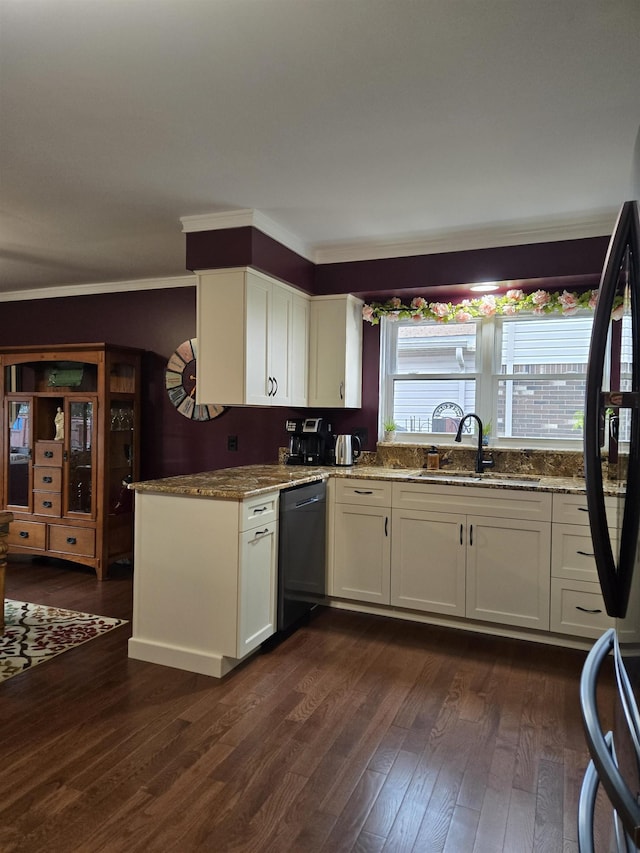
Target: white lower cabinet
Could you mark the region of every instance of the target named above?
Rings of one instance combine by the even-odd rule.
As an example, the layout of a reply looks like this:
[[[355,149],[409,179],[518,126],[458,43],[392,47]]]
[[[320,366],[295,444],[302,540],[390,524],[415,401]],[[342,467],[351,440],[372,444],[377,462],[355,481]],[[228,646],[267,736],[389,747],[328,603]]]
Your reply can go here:
[[[552,527],[550,628],[553,632],[574,636],[596,639],[606,630],[614,625],[614,620],[607,615],[598,579],[589,525],[586,496],[557,494],[553,498],[553,523]],[[608,497],[605,501],[608,517],[615,518],[616,500]]]
[[[276,580],[277,552],[277,531],[276,522],[270,522],[240,534],[238,626],[236,657],[241,658],[256,648],[276,631],[276,616],[274,591]]]
[[[597,639],[606,630],[614,625],[614,620],[607,615],[599,584],[594,582],[552,577],[551,586],[550,628],[553,632]]]
[[[136,492],[135,564],[132,638],[129,642],[129,657],[218,677],[222,676],[276,631],[278,493],[272,493],[241,501],[218,500],[202,497],[167,495]]]
[[[339,480],[335,484],[335,499],[333,525],[333,540],[330,546],[331,560],[329,576],[329,595],[378,604],[390,604],[391,529],[391,485],[377,481]]]
[[[391,554],[391,604],[401,607],[457,616],[465,616],[465,591],[466,549],[464,545],[466,518],[461,515],[448,515],[411,510],[394,509],[392,514],[393,532]]]
[[[330,595],[402,608],[536,630],[549,631],[551,512],[550,494],[470,487],[429,485],[412,482],[397,482],[392,485],[391,525],[388,499],[380,491],[381,481],[335,479],[334,532]]]
[[[541,630],[549,630],[550,577],[549,573],[550,523],[503,518],[497,519],[469,516],[467,520],[467,568],[466,617],[502,624]]]
[[[523,627],[549,630],[549,524],[544,522],[485,518],[480,516],[393,510],[393,527],[391,582],[391,603],[397,606]]]

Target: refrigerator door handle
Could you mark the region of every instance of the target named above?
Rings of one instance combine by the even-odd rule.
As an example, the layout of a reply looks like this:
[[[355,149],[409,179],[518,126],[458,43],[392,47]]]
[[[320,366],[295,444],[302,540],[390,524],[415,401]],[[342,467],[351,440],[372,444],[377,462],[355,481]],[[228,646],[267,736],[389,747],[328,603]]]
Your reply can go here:
[[[601,666],[614,646],[615,630],[610,628],[594,645],[587,657],[582,672],[580,684],[580,703],[587,744],[597,776],[622,824],[627,835],[637,846],[640,842],[640,806],[625,783],[618,769],[615,759],[603,733],[599,718],[596,694],[598,676]],[[585,785],[590,785],[585,776]]]
[[[631,295],[633,349],[636,362],[640,356],[640,299],[636,291],[640,284],[640,223],[637,202],[624,202],[608,250],[601,279],[592,332],[586,382],[584,432],[584,459],[587,499],[593,545],[600,584],[607,612],[611,617],[624,617],[626,613],[640,522],[640,436],[640,411],[636,406],[640,371],[634,363],[631,394],[619,391],[602,391],[609,327],[624,264],[626,274],[632,284]],[[606,408],[612,404],[631,409],[631,429],[627,488],[618,564],[616,565],[607,520],[603,484],[601,442]]]

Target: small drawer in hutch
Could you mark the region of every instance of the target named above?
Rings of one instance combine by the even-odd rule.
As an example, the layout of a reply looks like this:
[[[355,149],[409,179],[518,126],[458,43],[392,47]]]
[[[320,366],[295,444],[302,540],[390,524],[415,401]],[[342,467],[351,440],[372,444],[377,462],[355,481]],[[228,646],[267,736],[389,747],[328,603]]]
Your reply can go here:
[[[34,462],[36,466],[61,466],[63,461],[63,447],[61,442],[57,441],[37,441],[35,444]]]
[[[93,529],[76,527],[70,527],[59,525],[49,525],[49,550],[62,553],[73,554],[79,554],[85,556],[95,556],[95,532]]]
[[[33,491],[33,510],[34,514],[51,516],[56,517],[61,517],[61,497],[60,493],[49,492],[45,491]]]
[[[57,467],[37,466],[34,469],[34,490],[45,491],[60,492],[62,480],[62,469]]]
[[[33,549],[45,549],[45,539],[46,527],[45,523],[23,521],[19,520],[15,520],[9,527],[8,544],[11,546],[27,546]]]

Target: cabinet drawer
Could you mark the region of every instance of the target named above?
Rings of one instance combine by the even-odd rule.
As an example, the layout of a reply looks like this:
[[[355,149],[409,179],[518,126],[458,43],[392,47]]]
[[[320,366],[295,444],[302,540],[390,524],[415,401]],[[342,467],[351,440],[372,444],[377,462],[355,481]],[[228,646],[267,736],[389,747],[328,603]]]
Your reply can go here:
[[[563,579],[552,578],[551,587],[550,629],[554,632],[596,639],[607,629],[613,626],[614,621],[606,612],[599,584],[581,581],[571,581]]]
[[[37,466],[34,469],[34,477],[33,486],[34,490],[44,491],[61,492],[62,469],[57,467]]]
[[[36,466],[61,466],[63,459],[63,447],[62,442],[52,441],[37,441],[35,445],[34,461]]]
[[[240,521],[239,529],[242,531],[277,520],[278,514],[278,493],[274,492],[248,499],[242,502],[240,506]]]
[[[542,521],[550,521],[552,508],[551,494],[532,490],[513,490],[485,487],[427,484],[411,482],[394,482],[393,487],[393,507],[399,509],[462,513],[502,518]]]
[[[391,507],[391,483],[377,480],[360,479],[336,479],[335,484],[335,503],[342,503],[373,506]]]
[[[49,525],[49,551],[53,551],[70,554],[76,553],[85,556],[95,556],[95,532],[93,529],[53,525]]]
[[[44,523],[30,522],[25,522],[17,520],[10,524],[9,529],[8,542],[10,546],[20,546],[44,550],[45,546],[45,538],[46,526]]]
[[[560,523],[589,526],[589,518],[586,495],[577,495],[553,494],[553,508],[552,521]],[[605,498],[605,505],[608,518],[610,522],[615,518],[615,514],[617,499],[610,496]]]
[[[34,514],[52,516],[57,517],[61,517],[61,497],[60,493],[49,492],[45,491],[33,491],[33,510]]]
[[[551,572],[553,577],[598,583],[597,571],[589,528],[577,525],[557,524],[553,523],[552,530]]]

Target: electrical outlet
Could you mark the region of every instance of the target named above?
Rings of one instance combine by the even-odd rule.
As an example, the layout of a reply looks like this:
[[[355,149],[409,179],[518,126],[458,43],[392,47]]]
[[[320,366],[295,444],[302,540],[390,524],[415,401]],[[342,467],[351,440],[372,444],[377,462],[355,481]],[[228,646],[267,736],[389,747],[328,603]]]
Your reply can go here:
[[[229,435],[227,441],[227,449],[230,451],[238,451],[238,435]]]
[[[353,434],[357,436],[360,440],[363,451],[368,445],[368,428],[357,428],[353,430]]]

